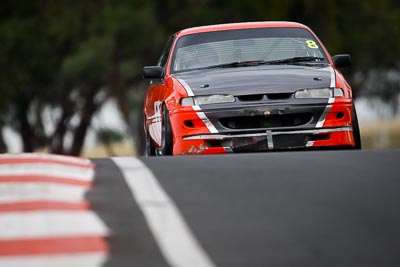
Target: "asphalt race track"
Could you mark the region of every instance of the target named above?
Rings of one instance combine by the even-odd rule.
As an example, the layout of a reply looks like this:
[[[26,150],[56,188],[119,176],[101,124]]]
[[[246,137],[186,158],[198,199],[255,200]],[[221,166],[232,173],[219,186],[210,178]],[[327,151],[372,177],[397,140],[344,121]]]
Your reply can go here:
[[[0,154],[0,267],[114,267],[129,266],[152,267],[224,267],[359,266],[400,266],[400,150],[329,151],[283,152],[225,155],[147,158],[125,157],[93,160],[58,155],[38,154]]]
[[[92,208],[109,229],[109,255],[104,266],[176,267],[181,266],[256,267],[285,266],[400,266],[400,150],[362,151],[273,152],[268,153],[181,157],[94,159],[96,165],[94,185],[86,194]]]

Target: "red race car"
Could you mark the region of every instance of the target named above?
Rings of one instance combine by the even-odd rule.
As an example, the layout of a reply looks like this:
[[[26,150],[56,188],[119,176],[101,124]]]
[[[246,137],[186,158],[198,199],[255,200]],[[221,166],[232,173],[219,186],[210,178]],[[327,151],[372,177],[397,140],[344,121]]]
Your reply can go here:
[[[290,22],[256,22],[206,26],[187,29],[173,34],[167,43],[157,65],[144,67],[144,78],[151,79],[145,98],[144,111],[144,128],[146,136],[146,155],[166,155],[209,154],[235,152],[245,152],[333,147],[361,149],[360,135],[356,112],[352,99],[352,90],[338,68],[351,65],[350,55],[338,55],[331,57],[316,35],[306,25]]]

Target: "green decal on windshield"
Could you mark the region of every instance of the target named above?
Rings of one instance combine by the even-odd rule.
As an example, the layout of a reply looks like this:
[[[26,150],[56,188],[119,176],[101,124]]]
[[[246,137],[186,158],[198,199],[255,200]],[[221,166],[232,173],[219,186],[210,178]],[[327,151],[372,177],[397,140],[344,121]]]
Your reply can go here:
[[[317,44],[316,45],[315,41],[311,40],[307,40],[306,43],[308,47],[313,49],[317,49],[319,48]]]

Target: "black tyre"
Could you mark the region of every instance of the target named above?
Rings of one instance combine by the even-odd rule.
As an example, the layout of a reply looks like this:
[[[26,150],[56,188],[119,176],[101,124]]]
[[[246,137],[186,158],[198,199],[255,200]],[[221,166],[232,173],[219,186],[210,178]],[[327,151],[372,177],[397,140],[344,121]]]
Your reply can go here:
[[[355,143],[354,149],[361,149],[361,138],[359,126],[358,119],[356,111],[354,104],[353,103],[352,116],[353,136]]]
[[[146,130],[145,135],[146,133],[146,138],[145,155],[146,157],[153,156],[155,156],[155,148],[150,136],[147,124],[146,125]]]
[[[161,151],[162,155],[172,155],[173,153],[173,143],[171,127],[170,123],[169,112],[164,103],[162,110],[162,142]]]

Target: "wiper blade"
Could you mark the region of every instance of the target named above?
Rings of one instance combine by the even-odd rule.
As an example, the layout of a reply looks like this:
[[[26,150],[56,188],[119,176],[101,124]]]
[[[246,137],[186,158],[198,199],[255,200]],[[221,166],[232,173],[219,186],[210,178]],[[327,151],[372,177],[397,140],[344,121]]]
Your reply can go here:
[[[318,62],[325,61],[325,58],[321,57],[314,57],[309,56],[305,57],[296,57],[284,59],[269,61],[260,60],[244,61],[239,61],[221,64],[208,66],[200,68],[197,68],[197,70],[203,69],[224,68],[230,68],[239,67],[250,66],[267,65],[282,64],[286,64],[304,62]]]
[[[218,68],[228,68],[235,67],[252,66],[256,66],[260,64],[266,62],[262,60],[256,60],[254,61],[245,61],[239,62],[241,61],[227,63],[215,65],[213,65],[201,68],[200,69]]]
[[[278,60],[268,61],[259,62],[258,64],[272,65],[277,64],[286,64],[304,62],[318,62],[325,61],[325,58],[321,57],[314,57],[309,56],[305,57],[297,57],[282,59]]]

